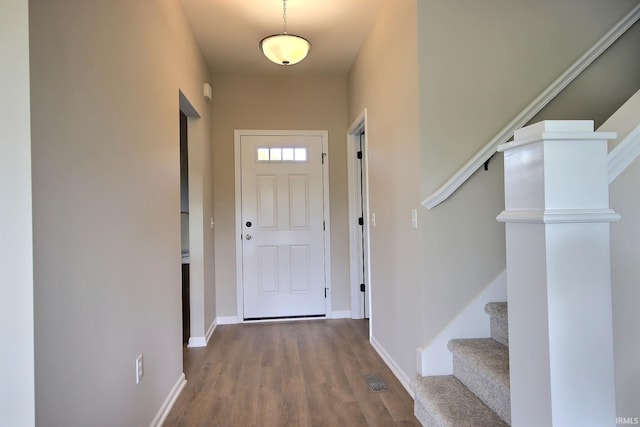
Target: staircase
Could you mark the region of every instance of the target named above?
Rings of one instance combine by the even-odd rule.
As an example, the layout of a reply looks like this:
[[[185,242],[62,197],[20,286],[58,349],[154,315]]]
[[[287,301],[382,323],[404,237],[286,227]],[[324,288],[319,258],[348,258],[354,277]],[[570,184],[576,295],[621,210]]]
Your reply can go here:
[[[414,383],[415,395],[415,414],[424,427],[497,427],[510,425],[510,398],[507,303],[490,303],[485,306],[485,312],[490,315],[491,338],[471,339],[454,339],[448,342],[448,349],[452,352],[453,362],[453,375],[443,376],[417,377]]]

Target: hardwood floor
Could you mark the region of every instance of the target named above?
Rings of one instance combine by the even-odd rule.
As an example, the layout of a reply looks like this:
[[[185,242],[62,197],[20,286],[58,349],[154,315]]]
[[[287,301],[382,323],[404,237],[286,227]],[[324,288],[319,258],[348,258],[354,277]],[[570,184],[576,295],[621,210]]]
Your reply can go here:
[[[368,321],[347,319],[230,325],[218,326],[207,348],[185,349],[185,370],[187,384],[165,422],[164,427],[219,426],[279,426],[420,426],[413,414],[413,400],[368,343]],[[374,375],[385,381],[386,391],[370,392],[366,379],[367,375]]]

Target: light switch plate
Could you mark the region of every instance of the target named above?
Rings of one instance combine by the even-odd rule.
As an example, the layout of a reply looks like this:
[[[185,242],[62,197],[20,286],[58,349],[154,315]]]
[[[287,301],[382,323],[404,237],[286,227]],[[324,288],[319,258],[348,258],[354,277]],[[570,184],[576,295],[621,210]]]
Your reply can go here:
[[[136,359],[136,384],[139,384],[144,375],[144,367],[143,354],[140,354]]]

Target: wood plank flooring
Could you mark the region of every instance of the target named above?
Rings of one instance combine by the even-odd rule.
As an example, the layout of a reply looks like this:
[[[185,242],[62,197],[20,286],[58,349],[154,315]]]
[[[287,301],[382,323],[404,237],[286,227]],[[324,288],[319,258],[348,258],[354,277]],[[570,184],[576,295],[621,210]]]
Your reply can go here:
[[[297,426],[421,426],[413,414],[413,400],[372,348],[367,339],[369,322],[361,320],[341,319],[217,326],[208,348],[185,349],[185,370],[187,384],[165,422],[164,427]],[[366,379],[367,375],[374,375],[384,380],[386,391],[370,392]]]

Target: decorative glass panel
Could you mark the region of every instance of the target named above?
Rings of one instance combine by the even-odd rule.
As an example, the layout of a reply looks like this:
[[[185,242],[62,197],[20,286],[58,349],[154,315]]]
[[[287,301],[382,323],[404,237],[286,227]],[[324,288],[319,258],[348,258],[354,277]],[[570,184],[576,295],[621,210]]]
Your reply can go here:
[[[282,151],[282,160],[285,161],[294,161],[294,149],[292,148],[283,148]]]
[[[269,159],[269,149],[267,148],[258,148],[257,151],[257,157],[258,161],[268,161]]]
[[[307,159],[307,149],[305,148],[295,148],[295,161],[306,161]]]
[[[307,148],[293,147],[275,147],[271,148],[257,148],[257,160],[260,162],[306,162],[308,158]]]
[[[282,149],[280,148],[271,148],[270,151],[270,160],[273,161],[281,161],[282,159]]]

